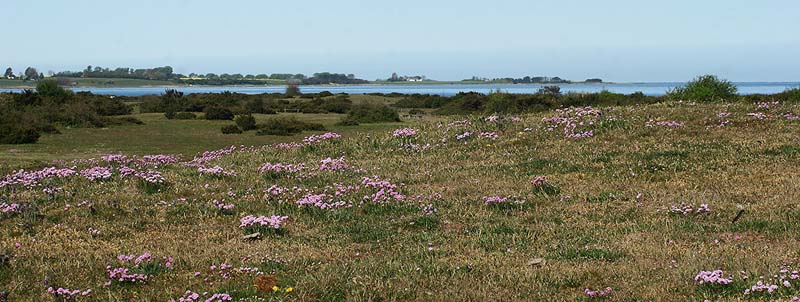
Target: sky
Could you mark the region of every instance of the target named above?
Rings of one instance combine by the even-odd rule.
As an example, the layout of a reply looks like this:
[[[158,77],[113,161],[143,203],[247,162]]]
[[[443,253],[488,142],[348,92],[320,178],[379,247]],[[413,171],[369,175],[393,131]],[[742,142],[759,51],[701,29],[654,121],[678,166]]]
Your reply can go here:
[[[305,73],[323,72],[352,73],[363,79],[388,78],[393,71],[401,75],[421,75],[440,80],[458,80],[474,76],[487,77],[557,76],[574,80],[598,77],[607,81],[632,82],[685,81],[702,74],[714,74],[733,81],[800,81],[800,0],[680,0],[662,1],[630,0],[561,0],[557,1],[521,0],[400,0],[396,1],[328,0],[283,1],[261,0],[36,0],[0,0],[0,12],[4,12],[0,48],[0,67],[11,66],[18,72],[31,65],[42,71],[81,70],[88,66],[143,68],[168,65],[180,73]]]

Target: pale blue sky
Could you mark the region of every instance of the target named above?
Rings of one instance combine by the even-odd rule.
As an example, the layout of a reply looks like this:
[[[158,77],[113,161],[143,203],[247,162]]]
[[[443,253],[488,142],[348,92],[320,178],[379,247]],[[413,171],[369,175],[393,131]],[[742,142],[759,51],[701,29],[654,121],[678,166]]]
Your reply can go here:
[[[454,80],[476,76],[490,77],[536,75],[555,75],[574,80],[597,77],[613,81],[685,81],[698,74],[711,73],[736,81],[800,81],[800,0],[679,0],[665,1],[619,0],[592,1],[566,0],[553,1],[517,0],[474,1],[470,0],[402,0],[398,1],[326,0],[287,1],[245,0],[71,0],[1,0],[0,7],[4,21],[0,46],[0,67],[12,66],[18,71],[27,66],[37,67],[41,70],[79,70],[88,65],[138,67],[172,65],[180,73],[311,73],[321,71],[352,73],[365,79],[386,78],[393,72],[410,75],[423,74],[430,78]]]

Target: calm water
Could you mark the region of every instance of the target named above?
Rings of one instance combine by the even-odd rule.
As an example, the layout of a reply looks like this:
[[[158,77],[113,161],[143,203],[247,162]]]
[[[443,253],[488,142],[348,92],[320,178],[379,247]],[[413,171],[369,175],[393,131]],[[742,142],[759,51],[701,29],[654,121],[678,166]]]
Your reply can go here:
[[[529,84],[449,84],[445,85],[359,85],[337,86],[324,85],[314,86],[301,86],[301,91],[305,93],[314,93],[324,91],[335,93],[361,94],[374,93],[431,94],[447,96],[451,96],[461,92],[472,92],[487,93],[498,90],[516,94],[533,93],[545,85]],[[640,91],[648,95],[663,95],[672,88],[682,85],[684,83],[631,83],[627,84],[560,84],[562,92],[599,92],[606,89],[611,92],[628,94]],[[194,93],[217,93],[225,91],[248,94],[275,93],[282,93],[286,88],[282,86],[195,86],[191,87],[173,87],[187,94]],[[745,83],[736,83],[740,94],[762,94],[782,92],[787,89],[800,87],[800,82],[749,82]],[[70,88],[75,91],[89,91],[96,94],[127,96],[155,95],[163,93],[166,87],[142,87],[120,88],[80,87],[81,88]],[[18,92],[22,89],[0,88],[0,92]]]

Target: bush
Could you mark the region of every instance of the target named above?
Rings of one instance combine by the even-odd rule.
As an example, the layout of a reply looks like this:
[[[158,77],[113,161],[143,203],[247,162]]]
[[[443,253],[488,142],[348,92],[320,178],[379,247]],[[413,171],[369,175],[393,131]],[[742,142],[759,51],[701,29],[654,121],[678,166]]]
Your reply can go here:
[[[292,117],[279,117],[268,119],[265,123],[257,125],[258,130],[256,135],[290,135],[304,131],[321,131],[326,130],[322,124],[304,122]]]
[[[0,144],[28,144],[37,142],[40,136],[38,132],[32,128],[22,127],[15,125],[0,125]]]
[[[109,118],[105,118],[105,121],[107,125],[116,125],[114,126],[129,124],[142,125],[145,123],[144,122],[134,117],[111,117]]]
[[[358,105],[354,105],[340,124],[351,123],[370,123],[393,122],[399,122],[400,120],[398,112],[394,109],[381,104],[362,104]]]
[[[221,128],[221,132],[224,134],[241,134],[242,132],[242,130],[238,127],[235,125],[226,125]]]
[[[210,120],[233,120],[234,116],[233,112],[227,108],[217,107],[206,107],[204,110],[205,115],[205,119]]]
[[[166,119],[175,119],[177,115],[176,111],[175,111],[171,109],[167,109],[164,115]]]
[[[195,119],[197,118],[196,114],[195,114],[191,112],[179,112],[174,115],[174,119],[183,120],[190,120]]]
[[[302,94],[301,93],[301,92],[298,85],[294,84],[288,84],[285,91],[285,96],[287,97],[291,97]]]
[[[259,98],[260,99],[255,99],[248,101],[245,105],[245,111],[248,113],[264,113],[264,104],[263,100]]]
[[[235,118],[235,122],[238,126],[240,128],[245,131],[253,130],[256,129],[256,122],[255,118],[251,115],[247,114],[249,115],[242,115],[238,116]]]
[[[729,81],[719,79],[713,75],[703,75],[705,76],[700,76],[691,81],[685,86],[681,87],[677,87],[668,93],[668,98],[675,100],[685,100],[703,102],[709,102],[729,100],[737,96],[737,87]]]

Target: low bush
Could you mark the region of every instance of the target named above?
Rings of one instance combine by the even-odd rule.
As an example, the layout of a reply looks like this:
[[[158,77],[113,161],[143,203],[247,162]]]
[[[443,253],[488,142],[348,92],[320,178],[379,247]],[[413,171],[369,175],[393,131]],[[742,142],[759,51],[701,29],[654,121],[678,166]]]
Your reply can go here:
[[[247,131],[256,129],[256,122],[255,118],[251,115],[247,114],[249,115],[242,115],[238,116],[235,118],[235,122],[238,126],[238,127],[244,131]]]
[[[381,104],[361,104],[359,105],[354,105],[348,113],[348,115],[340,122],[341,124],[352,123],[371,123],[394,122],[399,122],[400,120],[397,110]]]
[[[27,144],[36,143],[40,136],[39,132],[32,128],[15,125],[10,125],[0,125],[0,144]]]
[[[238,126],[234,125],[226,125],[221,128],[221,132],[224,134],[240,134],[243,132],[242,131]]]
[[[261,124],[257,124],[257,131],[256,135],[290,135],[304,131],[322,131],[326,129],[322,124],[305,122],[298,120],[293,117],[279,117],[275,118],[272,118]]]
[[[196,119],[197,117],[195,113],[189,112],[180,112],[175,114],[174,119],[183,120],[189,120]]]
[[[720,79],[713,75],[706,75],[698,77],[681,87],[677,87],[667,94],[670,99],[677,100],[682,100],[704,102],[725,101],[729,101],[737,96],[737,87],[731,82],[726,80]]]
[[[226,108],[218,107],[206,107],[204,110],[205,115],[205,119],[210,120],[233,120],[235,114],[230,110]]]
[[[104,119],[107,125],[112,125],[114,126],[130,124],[138,125],[142,125],[145,123],[144,122],[137,118],[133,117],[109,117]]]

